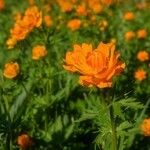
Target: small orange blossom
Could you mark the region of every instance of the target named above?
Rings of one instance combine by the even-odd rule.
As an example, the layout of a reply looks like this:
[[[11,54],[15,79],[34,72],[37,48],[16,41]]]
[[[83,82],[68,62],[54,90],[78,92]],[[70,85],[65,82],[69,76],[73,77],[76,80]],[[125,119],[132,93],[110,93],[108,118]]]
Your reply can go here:
[[[150,136],[150,118],[146,119],[145,118],[141,125],[141,129],[142,133],[146,136]]]
[[[136,80],[141,81],[145,79],[146,79],[146,74],[147,74],[145,70],[141,69],[139,69],[135,72],[134,76]]]
[[[137,55],[137,59],[141,61],[142,62],[148,60],[149,60],[149,55],[147,51],[143,50],[141,51],[139,51]]]
[[[6,64],[5,65],[3,75],[7,78],[12,79],[16,77],[19,73],[20,68],[19,67],[18,63],[16,62],[11,62]]]
[[[41,45],[36,45],[38,46],[33,47],[32,52],[32,59],[36,60],[40,60],[39,59],[46,56],[47,55],[47,51],[45,46]]]

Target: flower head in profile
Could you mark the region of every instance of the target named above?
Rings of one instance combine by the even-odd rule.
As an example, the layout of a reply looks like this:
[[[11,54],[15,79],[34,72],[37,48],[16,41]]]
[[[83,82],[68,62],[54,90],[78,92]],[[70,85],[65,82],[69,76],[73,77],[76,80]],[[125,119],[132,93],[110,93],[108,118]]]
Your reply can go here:
[[[127,32],[126,32],[124,36],[126,41],[130,41],[131,40],[135,37],[135,33],[133,31],[129,31]]]
[[[67,25],[68,29],[69,28],[73,31],[74,31],[80,28],[81,24],[81,20],[77,19],[73,19],[69,21]]]
[[[32,59],[36,60],[40,60],[38,59],[45,57],[47,55],[47,51],[45,46],[43,45],[38,45],[34,47],[33,46],[32,53]]]
[[[77,15],[80,16],[86,16],[87,14],[87,9],[84,3],[80,5],[76,8]]]
[[[145,79],[146,79],[146,74],[147,74],[145,70],[141,69],[140,69],[136,70],[136,72],[134,74],[135,79],[139,81],[141,81]]]
[[[147,32],[145,29],[141,29],[137,31],[137,38],[140,39],[145,39],[146,38],[148,33]]]
[[[10,62],[6,64],[5,63],[3,75],[7,78],[9,79],[13,79],[14,78],[19,74],[20,68],[17,62]]]
[[[19,136],[18,137],[17,142],[20,147],[22,150],[26,150],[27,149],[33,145],[33,142],[31,138],[28,134],[23,134]]]
[[[119,74],[124,70],[125,66],[125,64],[121,61],[118,60],[118,59],[120,55],[118,52],[115,52],[115,46],[111,43],[103,44],[105,43],[100,43],[96,49],[94,50],[92,49],[92,45],[83,43],[82,45],[74,45],[74,50],[71,52],[67,52],[65,60],[65,63],[64,68],[69,71],[72,72],[78,72],[80,75],[79,83],[82,85],[87,86],[95,86],[101,88],[111,87],[112,85],[112,80],[115,75]]]
[[[13,48],[15,44],[19,41],[24,40],[27,36],[33,29],[41,26],[42,22],[42,15],[41,10],[40,12],[36,6],[32,6],[30,7],[26,10],[24,15],[22,17],[21,13],[17,18],[15,23],[13,27],[10,31],[10,36],[7,41],[7,43],[6,43],[9,49]]]
[[[27,35],[29,32],[29,28],[28,28],[23,24],[21,20],[18,20],[15,24],[13,28],[13,29],[10,30],[11,35],[11,39],[16,39],[14,40],[19,41],[25,39]]]
[[[99,0],[87,0],[88,2],[88,6],[93,12],[97,14],[101,12],[102,12],[103,8],[103,7]]]
[[[73,4],[74,2],[70,0],[65,1],[67,0],[57,0],[57,4],[58,3],[60,7],[62,12],[68,12],[72,11],[73,7]]]
[[[134,13],[129,11],[130,12],[125,12],[124,17],[123,15],[124,20],[129,21],[133,20],[135,17]]]
[[[53,21],[51,17],[52,16],[46,15],[44,17],[44,23],[47,27],[51,27],[53,25]]]
[[[4,0],[0,0],[0,10],[4,9],[5,5]]]
[[[150,136],[150,118],[146,119],[145,118],[141,125],[141,130],[145,137],[146,136]]]
[[[149,60],[149,53],[147,51],[143,50],[141,51],[139,51],[137,55],[137,59],[142,62]]]
[[[29,29],[30,30],[31,30],[35,27],[40,27],[42,23],[42,12],[38,10],[38,7],[36,6],[31,6],[33,7],[29,7],[25,12],[24,19],[23,17],[22,23],[28,27]]]

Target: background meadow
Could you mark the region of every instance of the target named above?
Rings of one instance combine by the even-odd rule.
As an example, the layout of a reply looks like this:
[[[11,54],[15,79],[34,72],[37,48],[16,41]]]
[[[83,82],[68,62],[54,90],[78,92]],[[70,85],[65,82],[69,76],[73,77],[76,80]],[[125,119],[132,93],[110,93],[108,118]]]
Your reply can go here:
[[[150,56],[150,0],[103,1],[97,0],[31,0],[13,0],[0,0],[0,150],[16,150],[20,149],[47,150],[96,150],[100,149],[109,150],[116,150],[111,147],[109,128],[109,117],[106,112],[107,106],[100,101],[109,97],[109,91],[113,96],[115,101],[110,104],[114,107],[118,145],[117,150],[150,150],[150,122],[146,127],[141,129],[141,125],[144,119],[149,118],[150,88],[150,64],[149,60]],[[93,48],[96,48],[100,42],[111,43],[115,45],[120,54],[120,58],[126,65],[125,70],[118,76],[113,78],[113,86],[110,91],[106,88],[102,89],[95,87],[87,87],[79,84],[79,75],[67,72],[64,68],[66,52],[73,50],[73,45],[85,43],[92,44]],[[24,27],[27,22],[23,22],[26,15],[27,9],[35,7],[36,17],[30,20],[29,28],[26,31]],[[15,73],[11,69],[7,71],[6,64],[17,63],[19,67]],[[20,24],[22,30],[14,25]],[[146,129],[147,134],[142,130]]]

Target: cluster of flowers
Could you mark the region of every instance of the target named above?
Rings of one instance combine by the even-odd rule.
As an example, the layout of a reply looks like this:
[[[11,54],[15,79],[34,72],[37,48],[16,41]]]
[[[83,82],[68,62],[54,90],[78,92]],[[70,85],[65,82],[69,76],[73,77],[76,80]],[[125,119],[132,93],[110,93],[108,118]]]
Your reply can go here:
[[[3,74],[6,78],[11,79],[16,78],[17,76],[20,72],[20,67],[18,63],[16,62],[8,62],[10,63],[6,63],[4,67],[4,71]],[[47,55],[47,51],[45,46],[43,45],[35,45],[37,46],[33,47],[32,52],[32,59],[34,60],[38,60],[46,56]]]
[[[65,63],[64,67],[65,69],[71,72],[78,72],[80,75],[79,83],[82,85],[87,86],[95,86],[101,88],[111,87],[112,85],[112,80],[115,75],[119,74],[123,71],[125,67],[125,63],[122,62],[118,60],[118,59],[120,55],[118,52],[115,52],[115,45],[111,43],[103,44],[105,43],[100,43],[96,49],[94,50],[92,49],[92,45],[83,43],[80,47],[80,45],[74,45],[74,49],[73,52],[67,52],[65,60],[66,65]]]
[[[112,4],[116,1],[112,0],[83,0],[79,1],[75,0],[67,0],[69,1],[63,0],[57,0],[57,2],[61,9],[61,11],[66,13],[71,12],[73,11],[75,16],[80,17],[80,16],[89,17],[91,19],[91,23],[92,22],[96,20],[96,17],[92,15],[97,14],[98,14],[102,12],[106,5],[107,6]],[[73,31],[77,30],[81,27],[82,23],[81,19],[77,18],[75,18],[68,21],[67,27]],[[99,22],[100,30],[104,30],[108,25],[107,21],[106,20]],[[84,25],[87,25],[85,22]]]
[[[22,16],[18,17],[15,23],[13,28],[10,31],[10,37],[7,41],[6,44],[7,42],[8,49],[10,49],[14,47],[17,42],[22,40],[26,38],[26,37],[34,28],[39,27],[41,26],[42,22],[42,12],[38,10],[39,9],[35,6],[32,6],[28,8],[25,12],[24,16]]]
[[[148,34],[146,29],[140,29],[136,31],[136,32],[131,30],[126,32],[124,36],[124,37],[126,41],[130,41],[136,37],[139,39],[145,39],[146,38]],[[129,12],[125,12],[123,16],[123,19],[126,21],[131,21],[135,19],[135,14],[131,11],[127,11]]]
[[[79,4],[77,0],[67,0],[69,1],[63,0],[57,0],[57,2],[60,7],[62,12],[69,12],[73,10],[75,10],[77,14],[85,16],[91,11],[95,13],[100,13],[102,11],[103,7],[103,5],[110,5],[114,3],[114,0],[91,0],[93,1],[89,0],[81,0]]]
[[[133,31],[129,31],[125,33],[125,37],[126,41],[129,41],[135,38],[136,37],[139,39],[145,39],[147,37],[147,33],[148,34],[146,29],[139,29],[139,30],[135,32]]]
[[[138,69],[137,69],[134,75],[135,79],[139,81],[141,81],[145,79],[146,79],[146,77],[147,73],[144,69],[140,68]],[[142,62],[149,61],[150,55],[149,57],[149,53],[145,50],[142,50],[138,52],[137,55],[137,59]]]
[[[148,33],[146,29],[139,29],[138,31],[134,32],[135,31],[130,31],[126,32],[124,38],[125,36],[126,41],[130,41],[136,37],[138,38],[136,39],[142,39],[144,40],[148,35]],[[134,74],[135,79],[139,81],[141,81],[145,79],[146,79],[146,75],[147,73],[144,69],[140,68],[136,70]],[[137,59],[142,62],[148,61],[150,57],[149,56],[149,52],[148,54],[147,50],[142,50],[138,52],[137,55]],[[131,11],[127,11],[129,12],[125,12],[123,16],[124,20],[127,21],[131,21],[135,19],[135,14]],[[142,7],[139,8],[141,9],[144,7],[140,8]],[[145,6],[144,8],[146,8]]]

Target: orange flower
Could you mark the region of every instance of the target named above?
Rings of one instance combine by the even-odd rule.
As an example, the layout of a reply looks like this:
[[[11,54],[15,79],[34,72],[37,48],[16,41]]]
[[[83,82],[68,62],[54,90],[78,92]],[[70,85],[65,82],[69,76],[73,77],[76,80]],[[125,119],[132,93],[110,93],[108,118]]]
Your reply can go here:
[[[125,36],[124,36],[127,41],[128,41],[132,40],[135,36],[135,33],[133,31],[129,31],[125,33]]]
[[[14,28],[10,30],[11,35],[11,39],[16,39],[14,40],[19,41],[25,39],[27,35],[29,32],[29,27],[28,29],[25,25],[24,27],[24,23],[23,25],[21,20],[18,20],[14,26]]]
[[[142,133],[146,136],[150,136],[150,118],[146,119],[145,118],[141,125],[141,129]]]
[[[44,17],[44,22],[47,27],[51,27],[53,23],[51,16],[47,15],[45,16]]]
[[[0,0],[0,10],[4,9],[5,5],[4,0]]]
[[[141,29],[137,31],[137,38],[140,39],[145,39],[147,36],[147,31],[145,29]]]
[[[125,21],[126,20],[129,21],[134,19],[135,17],[134,13],[132,12],[126,12],[123,17]]]
[[[83,4],[81,5],[79,5],[76,10],[77,14],[80,16],[86,16],[87,14],[87,10],[85,5]]]
[[[76,72],[80,73],[80,77],[79,82],[81,85],[88,86],[96,86],[100,88],[112,87],[112,77],[116,75],[123,71],[125,67],[125,65],[123,62],[119,61],[118,60],[118,59],[120,55],[118,52],[115,52],[115,46],[111,43],[106,44],[102,43],[101,42],[97,48],[98,49],[92,50],[92,45],[83,43],[82,46],[78,45],[74,45],[74,49],[73,52],[67,52],[65,60],[66,65],[64,65],[64,68],[69,71],[72,72]]]
[[[96,14],[101,12],[103,9],[103,7],[99,0],[86,0],[88,1],[88,5],[91,10],[95,13],[96,13]]]
[[[18,17],[14,26],[10,31],[10,37],[7,42],[8,48],[13,47],[8,45],[11,45],[15,43],[16,45],[17,41],[19,41],[25,39],[28,34],[34,29],[32,28],[39,27],[41,25],[42,21],[42,13],[40,12],[39,11],[37,7],[35,6],[31,6],[33,7],[28,8],[26,11],[24,16],[23,17],[21,16]],[[13,38],[13,42],[12,40]]]
[[[137,55],[137,59],[142,62],[148,60],[149,60],[149,55],[147,51],[143,50],[144,51],[139,51]]]
[[[73,7],[73,5],[72,1],[68,0],[69,1],[63,0],[57,0],[58,3],[61,8],[62,11],[64,12],[68,12],[72,11]]]
[[[67,25],[69,29],[70,28],[73,32],[74,31],[80,28],[81,24],[81,21],[78,19],[73,19],[69,21]]]
[[[14,62],[10,62],[10,63],[5,64],[3,75],[7,78],[12,79],[16,77],[19,73],[20,68],[19,67],[18,63]]]
[[[28,147],[32,146],[33,143],[31,137],[30,139],[29,135],[25,134],[21,134],[23,135],[18,136],[17,142],[20,147],[24,150],[30,148]]]
[[[32,50],[32,59],[36,60],[40,60],[39,59],[46,56],[47,55],[47,51],[45,47],[46,46],[40,45],[35,46]]]
[[[145,79],[146,79],[146,74],[147,74],[145,70],[141,69],[139,69],[135,72],[134,76],[136,80],[141,81]]]
[[[25,15],[22,21],[23,24],[27,26],[29,30],[31,30],[35,27],[40,27],[42,23],[42,12],[38,10],[39,9],[35,6],[31,6],[33,7],[29,7],[25,12]]]

